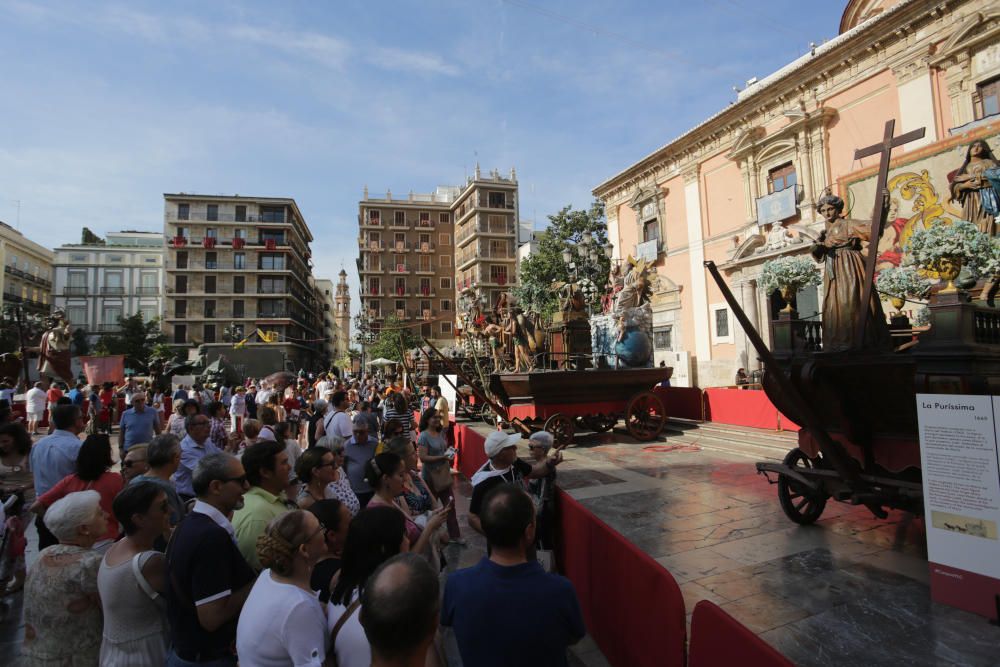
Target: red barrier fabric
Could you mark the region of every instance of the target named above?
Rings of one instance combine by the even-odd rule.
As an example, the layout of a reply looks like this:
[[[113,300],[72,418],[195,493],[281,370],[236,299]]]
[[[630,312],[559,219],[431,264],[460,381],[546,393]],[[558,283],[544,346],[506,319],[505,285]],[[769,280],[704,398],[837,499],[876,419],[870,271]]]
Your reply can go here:
[[[457,468],[465,477],[470,479],[473,475],[487,460],[484,448],[486,438],[467,425],[455,423],[454,428],[455,447],[458,453],[457,458]]]
[[[702,390],[696,387],[664,387],[656,386],[653,390],[663,401],[667,416],[699,421],[704,420]]]
[[[579,403],[545,403],[541,404],[531,403],[513,405],[509,407],[507,411],[510,418],[545,420],[558,413],[570,416],[577,416],[597,414],[609,414],[624,411],[626,401],[618,400],[614,401],[598,401]]]
[[[692,617],[689,667],[711,667],[739,665],[741,667],[794,667],[793,663],[718,606],[708,600],[702,600],[696,604]]]
[[[93,385],[98,385],[104,382],[113,382],[117,385],[124,381],[124,355],[113,355],[104,357],[82,356],[78,357],[88,384]]]
[[[558,562],[563,573],[573,584],[580,602],[588,630],[609,662],[616,667],[637,667],[673,665],[685,666],[685,610],[682,594],[672,575],[663,567],[563,491],[557,490],[558,531]]]
[[[772,404],[763,390],[751,390],[720,388],[704,389],[705,411],[705,419],[712,422],[774,430],[786,430],[799,431],[799,426],[780,413],[776,407]],[[671,414],[668,406],[668,414]]]

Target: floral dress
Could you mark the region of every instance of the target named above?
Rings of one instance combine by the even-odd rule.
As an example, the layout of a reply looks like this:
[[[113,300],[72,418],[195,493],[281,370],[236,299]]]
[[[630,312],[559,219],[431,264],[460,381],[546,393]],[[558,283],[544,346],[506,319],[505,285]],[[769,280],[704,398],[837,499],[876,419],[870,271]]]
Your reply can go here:
[[[27,664],[35,666],[69,667],[97,665],[99,658],[103,625],[101,604],[98,593],[97,577],[102,557],[100,552],[78,546],[61,544],[45,548],[29,571],[25,588],[24,609],[25,634],[23,652]]]
[[[346,473],[339,469],[339,479],[327,485],[324,495],[328,499],[336,499],[341,501],[349,510],[352,516],[357,515],[361,508],[357,496],[351,487]]]

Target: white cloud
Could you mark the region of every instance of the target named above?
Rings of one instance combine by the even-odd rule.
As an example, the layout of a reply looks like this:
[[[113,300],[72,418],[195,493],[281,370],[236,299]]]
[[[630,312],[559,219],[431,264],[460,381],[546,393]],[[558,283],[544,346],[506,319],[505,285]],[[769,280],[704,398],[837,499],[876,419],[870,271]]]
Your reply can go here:
[[[426,74],[438,74],[448,76],[457,76],[461,71],[457,66],[447,62],[437,55],[395,48],[377,47],[371,47],[364,50],[366,58],[370,63],[387,70],[408,71]]]

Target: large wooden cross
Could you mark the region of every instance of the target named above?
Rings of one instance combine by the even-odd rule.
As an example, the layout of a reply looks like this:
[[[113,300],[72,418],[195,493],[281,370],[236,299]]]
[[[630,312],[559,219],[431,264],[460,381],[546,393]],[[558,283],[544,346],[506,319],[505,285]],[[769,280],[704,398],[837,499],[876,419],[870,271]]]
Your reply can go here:
[[[879,241],[883,233],[886,220],[887,208],[883,199],[883,193],[887,185],[891,149],[924,137],[926,128],[920,128],[893,138],[895,119],[890,119],[885,124],[883,140],[879,143],[855,151],[854,159],[858,160],[872,155],[881,154],[877,181],[875,191],[871,230],[869,240],[868,254],[866,259],[864,288],[860,306],[862,310],[855,333],[854,342],[855,347],[862,347],[866,328],[871,313],[870,304],[874,287],[874,278]]]

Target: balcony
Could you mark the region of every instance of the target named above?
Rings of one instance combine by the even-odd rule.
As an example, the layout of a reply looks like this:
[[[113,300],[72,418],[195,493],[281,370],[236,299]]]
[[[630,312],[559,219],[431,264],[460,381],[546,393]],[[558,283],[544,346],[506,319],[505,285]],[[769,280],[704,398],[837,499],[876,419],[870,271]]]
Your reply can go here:
[[[162,288],[159,286],[139,286],[134,289],[137,296],[154,296],[158,295],[162,292]]]
[[[484,223],[465,225],[456,233],[456,245],[461,245],[466,241],[471,239],[478,235],[500,236],[513,235],[516,231],[513,222],[493,223]]]
[[[408,297],[412,295],[411,289],[407,286],[400,287],[396,285],[388,295],[402,298],[403,297]]]
[[[414,221],[410,220],[397,220],[393,218],[388,225],[390,229],[397,230],[407,230],[413,227]]]
[[[478,198],[477,204],[479,208],[499,210],[513,210],[515,207],[515,203],[512,196],[506,196],[500,199],[491,200],[488,194],[485,195],[481,193]]]
[[[386,246],[384,243],[376,241],[368,241],[363,239],[359,239],[359,249],[368,252],[385,252]]]
[[[432,242],[415,242],[413,248],[414,252],[421,253],[432,253],[436,251],[436,244]]]
[[[409,274],[411,270],[408,264],[389,264],[389,274],[404,275]]]
[[[10,293],[5,292],[3,295],[5,302],[16,303],[22,303],[23,299],[21,295]]]
[[[361,296],[366,297],[380,297],[384,295],[384,292],[380,288],[362,287],[361,292]]]
[[[24,277],[27,275],[22,271],[13,266],[9,265],[5,265],[5,273],[8,273],[18,277]]]
[[[412,244],[404,241],[394,241],[389,247],[390,250],[394,252],[401,253],[409,252],[412,248]]]
[[[368,273],[379,274],[384,272],[385,268],[379,263],[375,264],[364,263],[360,269],[359,268],[360,273]]]
[[[418,275],[433,275],[435,270],[433,266],[429,264],[421,264],[417,266],[416,273]]]
[[[363,229],[381,229],[382,227],[381,218],[372,219],[368,218],[368,219],[363,218],[360,222],[360,227]]]
[[[120,286],[105,286],[101,288],[100,293],[105,296],[121,296],[125,294],[124,288]]]
[[[414,295],[425,298],[434,298],[437,296],[436,291],[432,288],[428,288],[420,287]]]
[[[515,253],[509,249],[499,249],[487,247],[478,247],[474,248],[469,248],[456,254],[456,267],[460,270],[466,268],[476,261],[481,259],[503,261],[515,261],[516,257]]]
[[[215,223],[217,222],[238,223],[292,224],[286,220],[284,213],[267,213],[256,215],[248,215],[237,217],[235,213],[220,213],[210,217],[207,212],[197,211],[191,211],[184,217],[179,216],[176,211],[171,211],[166,218],[170,221],[179,222]]]
[[[88,286],[66,286],[63,290],[63,296],[85,296],[88,292]]]

